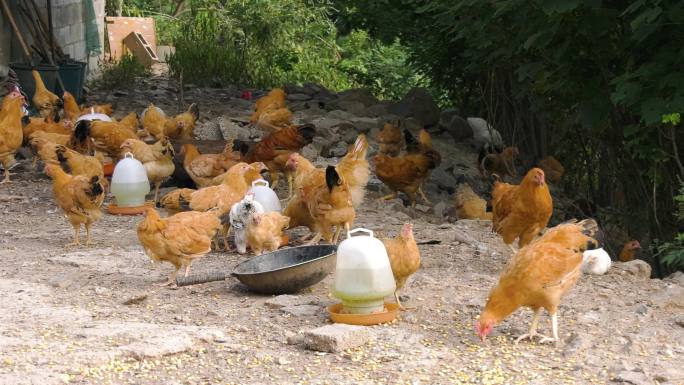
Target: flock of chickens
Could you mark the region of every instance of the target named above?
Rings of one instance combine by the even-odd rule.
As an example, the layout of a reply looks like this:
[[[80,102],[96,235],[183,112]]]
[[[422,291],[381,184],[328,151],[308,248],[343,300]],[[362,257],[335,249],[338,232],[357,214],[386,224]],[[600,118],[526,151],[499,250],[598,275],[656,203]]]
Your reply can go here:
[[[159,185],[174,173],[172,140],[191,138],[200,111],[194,104],[184,113],[171,117],[152,104],[139,117],[133,112],[120,120],[104,121],[77,120],[81,115],[94,112],[112,115],[112,105],[81,107],[66,91],[61,99],[46,89],[35,70],[36,92],[32,100],[41,117],[25,117],[23,96],[17,89],[3,98],[0,113],[0,156],[5,172],[4,184],[10,181],[9,169],[14,162],[14,154],[23,145],[29,145],[45,164],[45,173],[52,179],[55,200],[75,230],[74,244],[79,245],[80,226],[84,225],[89,245],[91,225],[99,219],[108,183],[102,170],[107,158],[114,160],[129,152],[144,165],[150,182],[155,186],[154,201],[170,215],[163,218],[153,206],[148,206],[144,217],[137,226],[138,239],[151,260],[171,262],[175,268],[166,283],[173,284],[178,271],[183,267],[187,276],[192,262],[215,249],[231,250],[228,239],[231,230],[237,251],[244,254],[248,247],[256,254],[275,250],[290,241],[283,230],[303,226],[311,230],[304,242],[315,245],[321,240],[337,244],[343,230],[348,232],[363,201],[371,170],[367,159],[368,141],[364,134],[359,135],[346,154],[336,165],[318,168],[297,152],[313,141],[316,131],[313,125],[293,125],[283,89],[274,89],[257,101],[251,121],[267,133],[257,144],[230,140],[221,154],[202,154],[191,144],[182,145],[183,166],[198,189],[175,189],[158,199]],[[552,317],[553,337],[541,339],[559,342],[557,327],[557,307],[562,296],[571,289],[583,271],[602,275],[609,266],[600,254],[583,254],[596,246],[597,223],[592,219],[567,222],[546,230],[554,206],[542,167],[529,169],[519,186],[502,182],[499,176],[516,175],[510,159],[517,155],[517,147],[502,151],[484,151],[478,161],[481,172],[495,174],[491,202],[484,201],[465,183],[461,183],[456,194],[456,208],[461,219],[491,219],[493,229],[509,246],[518,239],[518,246],[494,288],[476,324],[477,333],[484,340],[496,324],[520,307],[531,307],[535,313],[529,332],[520,338],[534,338],[541,309],[546,309]],[[402,191],[415,206],[418,193],[426,203],[430,203],[421,187],[441,161],[441,155],[433,149],[430,134],[423,128],[416,137],[408,130],[402,130],[395,124],[387,123],[377,136],[379,151],[372,159],[377,177],[393,192],[383,199],[396,197]],[[411,224],[406,223],[395,238],[383,239],[399,290],[420,265],[420,255]],[[288,204],[282,212],[268,211],[247,192],[264,171],[270,173],[274,187],[283,173],[288,183]],[[552,174],[557,167],[540,165]]]

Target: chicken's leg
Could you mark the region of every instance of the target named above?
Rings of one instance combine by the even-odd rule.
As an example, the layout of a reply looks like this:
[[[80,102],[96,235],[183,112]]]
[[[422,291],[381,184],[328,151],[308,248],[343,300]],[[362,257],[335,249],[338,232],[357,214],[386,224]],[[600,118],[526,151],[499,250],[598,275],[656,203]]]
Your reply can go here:
[[[415,309],[411,307],[404,307],[401,303],[398,293],[398,290],[395,290],[394,294],[396,302],[400,310],[405,311]]]
[[[311,240],[304,244],[306,245],[317,245],[322,237],[322,233],[319,231],[317,231],[314,235]]]
[[[520,340],[529,339],[531,342],[535,336],[541,337],[540,343],[550,338],[540,334],[536,331],[538,324],[539,318],[543,309],[540,307],[535,310],[535,313],[531,322],[529,332],[518,337],[515,341],[516,345]]]
[[[517,254],[519,250],[520,249],[514,248],[516,247],[511,244],[508,245],[511,250],[513,254]]]
[[[91,239],[90,228],[91,224],[89,223],[85,223],[87,224],[84,224],[86,232],[86,240],[85,245],[88,246],[92,244]]]
[[[224,247],[224,251],[229,251],[230,249],[228,242],[228,238],[230,231],[230,226],[226,227],[228,228],[224,227],[222,230],[222,236]]]
[[[292,174],[292,173],[287,172],[288,188],[288,200],[292,198],[294,193],[293,192],[293,180],[294,178]]]
[[[80,224],[72,224],[72,225],[74,229],[74,241],[71,243],[66,246],[80,246],[80,241],[79,237],[80,229]]]
[[[429,205],[433,204],[431,202],[426,196],[422,189],[422,186],[419,186],[418,191],[424,201]]]
[[[270,170],[269,173],[271,177],[271,188],[275,190],[276,187],[279,181],[279,175],[278,171],[274,170]]]
[[[560,342],[560,340],[558,334],[558,320],[557,313],[555,312],[551,315],[552,327],[552,331],[553,337],[548,337],[542,336],[542,337],[538,343],[554,342],[557,348],[559,346]]]
[[[332,244],[337,244],[338,241],[341,233],[342,231],[342,226],[340,225],[339,224],[336,228],[334,236],[332,242]]]
[[[188,263],[185,268],[184,278],[185,276],[186,278],[189,274],[190,270],[190,264]]]
[[[396,191],[389,194],[378,199],[379,201],[395,199],[397,197],[397,193]]]
[[[9,183],[10,181],[10,175],[9,168],[6,166],[4,166],[5,170],[4,171],[4,178],[0,183],[1,184]]]
[[[155,205],[158,201],[158,196],[161,183],[162,182],[156,182],[155,185],[154,201]]]
[[[176,277],[180,267],[175,267],[175,269],[169,276],[166,282],[165,282],[159,285],[161,286],[176,286]]]

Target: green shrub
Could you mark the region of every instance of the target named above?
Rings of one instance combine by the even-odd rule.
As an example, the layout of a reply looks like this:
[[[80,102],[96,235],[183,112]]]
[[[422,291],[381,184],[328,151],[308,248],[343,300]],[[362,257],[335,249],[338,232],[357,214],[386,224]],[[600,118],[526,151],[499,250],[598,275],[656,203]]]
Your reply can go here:
[[[367,87],[378,97],[382,99],[399,99],[410,89],[417,86],[427,86],[427,81],[410,66],[408,50],[397,39],[388,45],[379,41],[373,40],[369,37],[368,33],[362,30],[354,30],[346,36],[340,38],[339,41],[342,52],[342,59],[339,64],[339,69],[346,74],[356,87]]]
[[[94,82],[96,86],[106,89],[121,88],[126,88],[133,85],[136,77],[145,76],[149,76],[149,70],[133,56],[129,54],[125,54],[119,61],[100,62],[100,76]]]
[[[684,268],[684,233],[680,233],[670,242],[661,243],[657,247],[657,253],[660,257],[661,262],[672,268]],[[675,196],[674,199],[678,206],[677,219],[680,221],[684,221],[684,182],[682,182],[678,195]]]
[[[174,20],[179,26],[174,40],[176,51],[168,60],[171,72],[175,77],[183,73],[185,81],[200,85],[215,85],[228,83],[258,87],[279,86],[285,83],[316,82],[333,89],[342,89],[351,85],[344,74],[335,69],[339,55],[336,39],[336,30],[328,16],[328,5],[324,3],[312,3],[302,0],[267,1],[263,0],[247,0],[238,2],[205,1],[204,7],[197,7]]]

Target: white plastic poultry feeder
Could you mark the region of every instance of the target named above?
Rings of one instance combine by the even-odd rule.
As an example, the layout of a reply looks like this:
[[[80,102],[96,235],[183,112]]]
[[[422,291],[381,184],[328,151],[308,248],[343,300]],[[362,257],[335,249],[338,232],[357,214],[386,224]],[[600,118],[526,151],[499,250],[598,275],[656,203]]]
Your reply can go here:
[[[114,170],[111,181],[111,192],[117,201],[115,207],[120,208],[144,208],[146,195],[150,192],[150,186],[146,171],[141,162],[134,158],[130,152],[125,154],[124,158],[117,163]]]
[[[95,121],[101,121],[110,122],[112,121],[111,117],[105,114],[97,113],[94,112],[94,108],[91,108],[91,113],[82,115],[77,119],[76,123],[77,123],[82,120]]]
[[[383,243],[373,236],[373,231],[362,228],[358,228],[351,231],[348,237],[338,246],[333,295],[341,300],[343,305],[342,312],[350,314],[366,314],[384,312],[384,298],[395,291],[396,286],[387,252]],[[368,235],[350,236],[355,232],[364,232]]]
[[[254,200],[258,202],[262,205],[265,212],[269,212],[273,211],[280,212],[281,210],[281,204],[278,198],[276,193],[269,187],[269,182],[263,179],[258,179],[252,182],[252,186],[249,190],[247,194],[254,193]]]

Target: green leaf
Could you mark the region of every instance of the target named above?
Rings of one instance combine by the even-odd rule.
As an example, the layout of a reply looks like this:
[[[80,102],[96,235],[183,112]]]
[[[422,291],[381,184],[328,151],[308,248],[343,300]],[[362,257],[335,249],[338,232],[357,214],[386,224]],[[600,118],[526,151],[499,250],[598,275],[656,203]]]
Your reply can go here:
[[[541,6],[543,10],[546,14],[561,13],[565,13],[571,11],[575,9],[579,6],[580,2],[579,0],[543,0]]]
[[[662,7],[656,7],[647,10],[643,12],[638,16],[629,24],[633,31],[635,31],[640,28],[644,24],[653,22],[662,12]]]
[[[669,112],[664,110],[665,102],[662,98],[656,97],[642,101],[640,110],[642,119],[645,124],[655,124],[660,123],[663,115]]]

